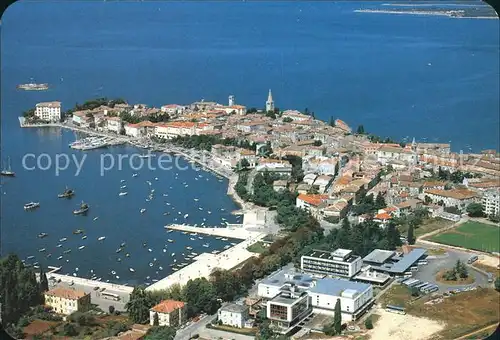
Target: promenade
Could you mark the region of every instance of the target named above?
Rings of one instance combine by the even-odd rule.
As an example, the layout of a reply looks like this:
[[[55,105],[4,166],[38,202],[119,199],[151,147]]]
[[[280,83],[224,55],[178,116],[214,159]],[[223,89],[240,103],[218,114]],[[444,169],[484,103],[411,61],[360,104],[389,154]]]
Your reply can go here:
[[[205,234],[207,235],[218,236],[227,238],[240,239],[244,240],[257,237],[261,234],[260,232],[250,231],[244,228],[242,224],[228,225],[230,226],[224,227],[212,228],[196,227],[188,225],[176,224],[171,224],[164,227],[165,229],[169,229],[188,232],[191,233]]]
[[[213,270],[217,268],[227,270],[231,270],[250,258],[259,254],[249,252],[246,248],[264,237],[267,233],[254,233],[246,231],[247,235],[251,233],[251,237],[225,251],[218,254],[203,253],[196,257],[193,263],[177,271],[163,279],[146,288],[147,291],[152,291],[165,289],[175,284],[185,285],[189,280],[204,277],[208,279]],[[230,237],[235,237],[233,233]]]

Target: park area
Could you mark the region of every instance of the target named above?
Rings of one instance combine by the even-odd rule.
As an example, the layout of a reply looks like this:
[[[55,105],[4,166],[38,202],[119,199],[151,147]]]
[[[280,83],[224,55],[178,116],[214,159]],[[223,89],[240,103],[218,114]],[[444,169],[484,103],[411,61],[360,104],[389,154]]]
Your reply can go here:
[[[488,252],[500,252],[500,227],[473,221],[469,221],[462,224],[457,227],[438,234],[431,237],[429,240],[434,242],[476,250]]]

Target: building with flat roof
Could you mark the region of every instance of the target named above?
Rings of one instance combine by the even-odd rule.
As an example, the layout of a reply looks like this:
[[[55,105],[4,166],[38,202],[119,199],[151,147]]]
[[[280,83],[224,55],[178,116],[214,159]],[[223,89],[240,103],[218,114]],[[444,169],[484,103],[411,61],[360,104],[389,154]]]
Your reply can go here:
[[[313,286],[308,292],[311,298],[311,302],[314,313],[323,314],[334,315],[334,309],[336,301],[340,299],[342,318],[342,322],[347,322],[354,321],[370,307],[373,302],[373,287],[369,284],[350,281],[344,279],[324,278],[315,281]]]
[[[405,254],[400,254],[394,251],[391,251],[376,249],[363,258],[363,264],[369,266],[371,270],[398,276],[402,275],[406,272],[420,260],[425,257],[426,249],[416,248]]]
[[[360,271],[362,265],[362,261],[360,257],[352,254],[352,250],[342,249],[340,248],[332,252],[320,250],[314,250],[308,255],[303,255],[301,259],[301,269],[306,272],[311,273],[339,277],[350,278]]]
[[[296,286],[292,283],[287,283],[281,287],[278,295],[267,302],[266,307],[267,318],[271,321],[271,327],[276,331],[282,334],[287,334],[296,326],[312,313],[311,299],[307,291]]]
[[[61,117],[61,102],[57,101],[53,101],[51,102],[45,102],[37,103],[35,107],[35,116],[42,120],[53,122],[59,121]]]
[[[373,290],[371,285],[337,278],[314,278],[310,275],[301,273],[292,268],[285,268],[272,274],[261,282],[258,286],[258,295],[267,301],[267,312],[270,319],[270,305],[274,305],[273,317],[281,331],[287,332],[297,324],[310,315],[309,309],[316,313],[329,315],[333,315],[336,302],[339,298],[341,302],[342,318],[344,322],[355,320],[370,307],[373,301]],[[296,315],[302,315],[302,320],[296,319]],[[276,317],[276,313],[282,313],[280,318]],[[309,301],[305,298],[307,294]]]

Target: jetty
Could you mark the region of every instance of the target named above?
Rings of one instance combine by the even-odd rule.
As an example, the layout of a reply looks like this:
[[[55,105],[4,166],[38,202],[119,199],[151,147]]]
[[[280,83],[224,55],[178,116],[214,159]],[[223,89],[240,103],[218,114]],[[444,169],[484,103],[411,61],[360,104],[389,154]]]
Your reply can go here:
[[[188,225],[176,224],[172,224],[170,225],[166,225],[164,229],[168,229],[193,233],[203,234],[207,235],[224,237],[227,238],[240,239],[245,240],[254,238],[259,237],[262,233],[254,231],[250,231],[244,228],[242,224],[230,224],[226,227],[216,227],[212,228],[208,227],[196,227]]]

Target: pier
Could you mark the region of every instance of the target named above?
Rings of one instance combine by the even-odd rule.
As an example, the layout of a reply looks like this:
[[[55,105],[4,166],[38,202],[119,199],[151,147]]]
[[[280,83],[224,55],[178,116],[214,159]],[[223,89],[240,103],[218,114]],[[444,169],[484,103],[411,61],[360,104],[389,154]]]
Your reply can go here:
[[[258,237],[262,233],[254,231],[250,231],[244,228],[242,224],[229,224],[227,227],[213,228],[196,227],[188,225],[172,224],[164,227],[166,229],[181,231],[192,233],[203,234],[214,236],[218,236],[227,238],[240,239],[245,240]]]

